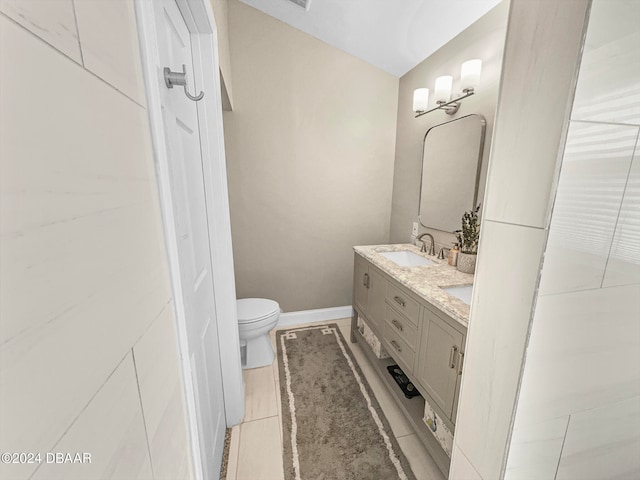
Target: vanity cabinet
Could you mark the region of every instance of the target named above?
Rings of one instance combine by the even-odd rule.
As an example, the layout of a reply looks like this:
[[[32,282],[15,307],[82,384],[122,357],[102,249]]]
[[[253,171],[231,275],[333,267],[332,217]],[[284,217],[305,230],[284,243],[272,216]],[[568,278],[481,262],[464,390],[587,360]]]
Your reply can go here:
[[[354,274],[353,297],[353,304],[355,308],[364,314],[366,310],[369,288],[369,283],[368,262],[357,254],[354,263]]]
[[[367,318],[372,322],[379,333],[382,333],[384,327],[385,301],[386,281],[382,273],[373,267],[369,268],[369,294],[367,304]]]
[[[418,331],[420,303],[401,287],[388,279],[386,279],[384,327],[382,334],[382,342],[386,349],[394,358],[403,371],[413,371],[416,358],[416,349],[419,337]]]
[[[418,333],[417,324],[412,322],[406,317],[398,312],[393,308],[389,306],[386,306],[385,317],[386,326],[389,327],[392,332],[397,335],[407,344],[409,348],[415,352],[418,341]]]
[[[369,322],[378,337],[382,334],[384,327],[386,281],[381,271],[361,257],[357,256],[354,265],[354,304],[360,312]]]
[[[423,442],[445,475],[448,473],[449,459],[423,422],[425,399],[452,433],[455,428],[456,409],[460,385],[466,335],[466,327],[431,304],[428,300],[405,287],[395,278],[356,253],[354,261],[354,281],[353,298],[354,314],[352,322],[352,342],[362,338],[357,330],[357,315],[364,318],[392,358],[378,359],[366,347],[362,347],[371,361]],[[424,398],[406,399],[386,370],[386,366],[397,363],[416,387]]]
[[[454,424],[455,422],[455,414],[454,405],[460,385],[463,358],[464,334],[449,324],[446,320],[426,306],[423,311],[423,317],[420,338],[420,347],[418,359],[415,365],[415,374],[418,381],[430,398]]]
[[[390,281],[387,288],[386,301],[389,304],[402,314],[406,319],[408,321],[414,325],[417,325],[419,319],[420,307],[420,302],[416,299],[402,287],[394,281]]]
[[[387,323],[384,328],[383,333],[382,342],[386,350],[393,357],[404,372],[410,372],[415,361],[415,351],[410,346],[398,333],[396,329]]]

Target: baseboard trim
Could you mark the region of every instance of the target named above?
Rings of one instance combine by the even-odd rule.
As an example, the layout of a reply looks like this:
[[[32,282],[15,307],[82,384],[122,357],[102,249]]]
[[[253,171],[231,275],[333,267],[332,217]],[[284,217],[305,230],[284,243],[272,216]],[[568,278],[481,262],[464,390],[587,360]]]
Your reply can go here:
[[[310,323],[334,320],[351,317],[352,313],[352,308],[351,304],[346,306],[334,307],[328,308],[302,311],[290,312],[281,314],[276,328],[284,327],[288,327],[307,324]]]

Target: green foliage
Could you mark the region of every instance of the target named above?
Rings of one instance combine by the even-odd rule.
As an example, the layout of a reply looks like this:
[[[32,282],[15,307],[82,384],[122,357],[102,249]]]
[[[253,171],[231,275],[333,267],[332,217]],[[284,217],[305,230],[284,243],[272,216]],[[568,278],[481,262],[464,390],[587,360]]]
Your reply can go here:
[[[478,216],[480,205],[478,205],[475,209],[467,211],[462,215],[462,228],[453,232],[456,236],[462,253],[472,254],[477,253],[480,231],[480,224]]]

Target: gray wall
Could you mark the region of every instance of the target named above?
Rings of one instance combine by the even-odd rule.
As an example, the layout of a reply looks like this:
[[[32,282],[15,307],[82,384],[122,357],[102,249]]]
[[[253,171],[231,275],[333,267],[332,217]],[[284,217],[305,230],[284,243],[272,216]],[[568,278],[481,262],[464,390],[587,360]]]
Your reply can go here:
[[[234,110],[224,114],[237,297],[268,297],[279,302],[285,312],[350,305],[354,245],[388,243],[389,234],[398,88],[397,78],[237,1],[229,2],[229,24],[232,74],[234,81]]]
[[[417,222],[419,202],[423,139],[426,132],[432,126],[473,113],[482,114],[487,121],[486,139],[480,183],[481,187],[478,197],[482,202],[497,100],[508,7],[508,2],[504,1],[489,12],[406,74],[400,80],[398,104],[394,176],[390,232],[390,243],[404,243],[409,241],[413,222]],[[479,57],[483,62],[481,80],[475,95],[464,100],[460,109],[455,115],[448,115],[440,111],[433,112],[416,119],[412,110],[412,100],[414,88],[428,87],[432,95],[436,77],[447,74],[454,76],[454,91],[456,91],[462,62]],[[437,243],[449,247],[456,237],[447,233],[421,228],[434,234]]]

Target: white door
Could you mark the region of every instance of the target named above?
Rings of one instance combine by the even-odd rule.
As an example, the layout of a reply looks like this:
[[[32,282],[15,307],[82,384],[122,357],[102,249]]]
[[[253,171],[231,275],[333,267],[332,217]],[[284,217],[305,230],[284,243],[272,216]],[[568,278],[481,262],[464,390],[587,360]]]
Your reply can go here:
[[[163,80],[160,87],[161,102],[170,175],[170,184],[179,260],[179,274],[184,305],[188,349],[196,405],[200,456],[205,480],[218,478],[224,443],[225,421],[212,270],[211,247],[207,211],[203,162],[209,161],[202,155],[196,103],[187,98],[182,87],[166,88]],[[188,90],[193,94],[196,90],[193,81],[193,62],[197,60],[192,54],[190,33],[175,0],[159,0],[154,2],[156,27],[160,61],[157,72],[162,73],[164,66],[175,72],[181,72],[185,64],[187,70]]]

